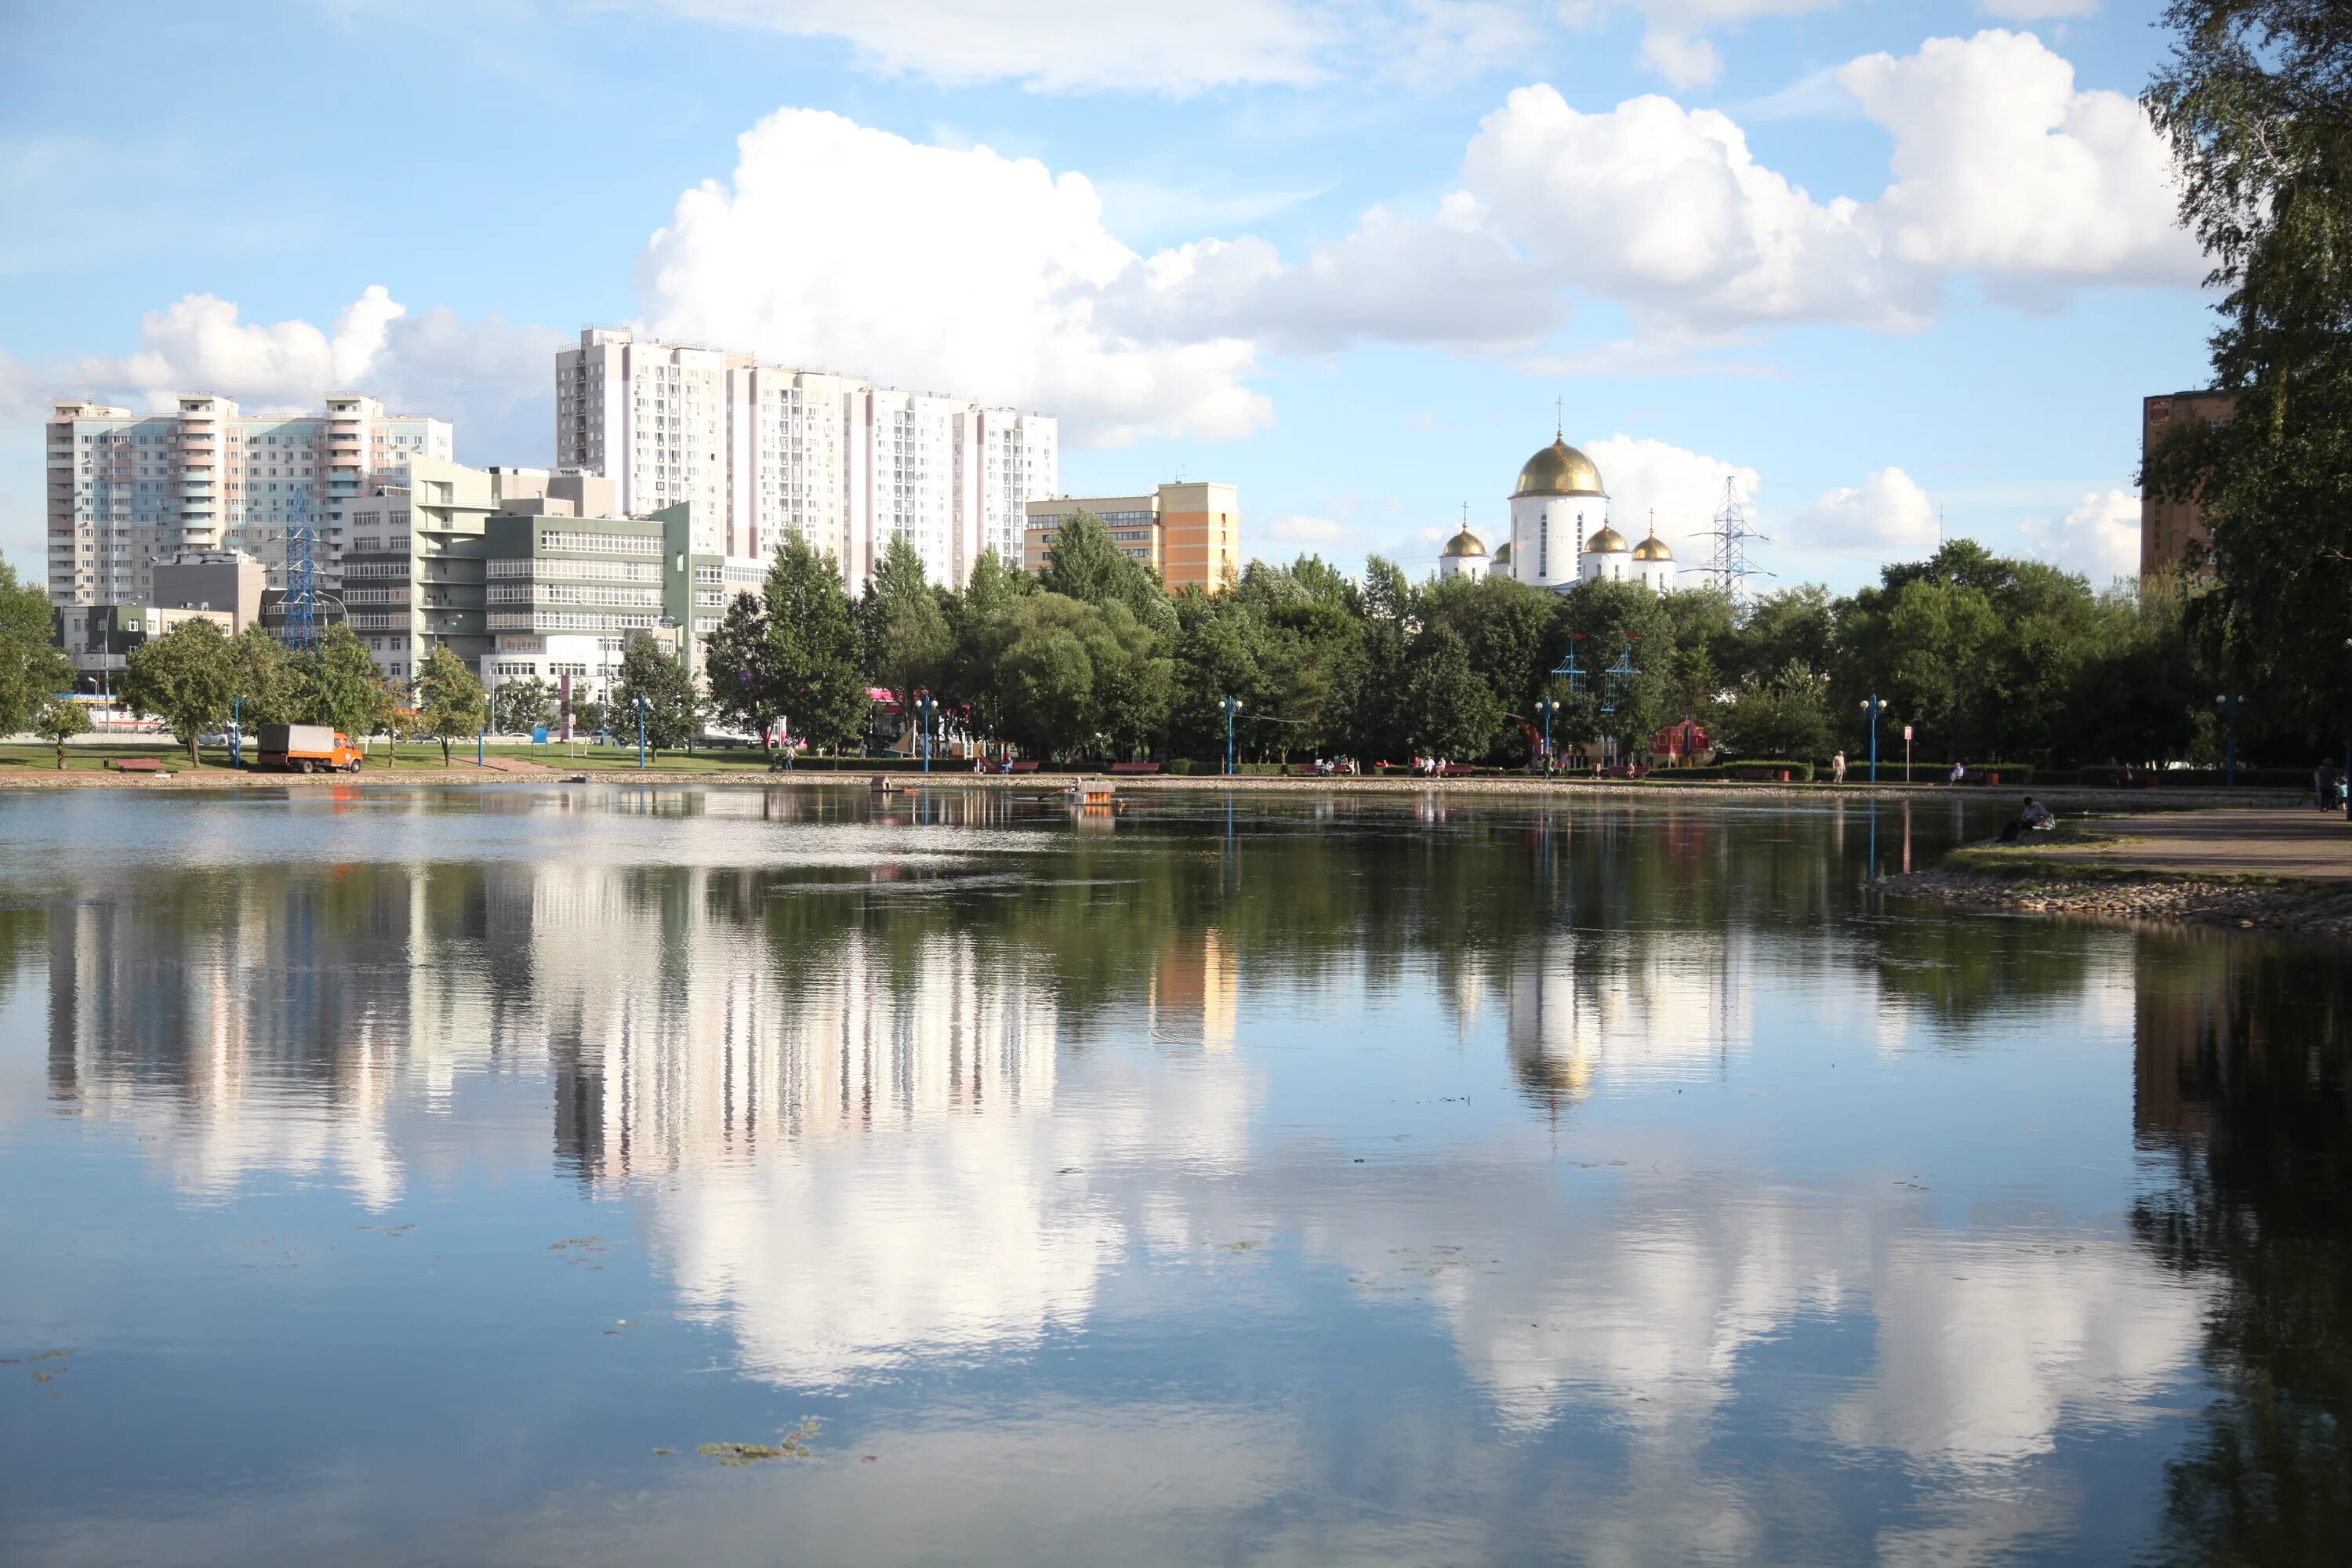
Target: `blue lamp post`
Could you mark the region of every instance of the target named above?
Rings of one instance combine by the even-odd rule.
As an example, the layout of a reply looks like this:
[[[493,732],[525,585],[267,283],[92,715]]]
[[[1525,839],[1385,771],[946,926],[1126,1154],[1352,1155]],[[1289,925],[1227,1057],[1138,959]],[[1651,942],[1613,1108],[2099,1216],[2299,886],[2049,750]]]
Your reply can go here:
[[[1874,784],[1877,782],[1878,767],[1878,747],[1876,729],[1878,716],[1888,705],[1886,700],[1874,695],[1863,701],[1860,706],[1867,713],[1869,721],[1870,779]]]
[[[639,692],[635,701],[638,732],[639,767],[642,772],[646,766],[646,711],[645,696]]]
[[[1230,777],[1234,772],[1234,715],[1241,706],[1236,697],[1229,694],[1223,699],[1227,723],[1227,740],[1224,773]]]
[[[930,772],[931,752],[931,738],[930,730],[934,699],[929,690],[919,693],[919,706],[922,728],[920,741],[923,773]]]
[[[1547,778],[1551,776],[1553,770],[1552,721],[1559,706],[1557,699],[1540,698],[1537,705],[1543,721],[1543,771]]]
[[[241,769],[241,710],[242,697],[233,698],[233,710],[231,731],[232,769]]]
[[[2217,706],[2222,707],[2226,714],[2227,727],[2225,748],[2225,784],[2233,787],[2235,781],[2236,737],[2238,710],[2242,699],[2239,694],[2227,694],[2216,698]]]

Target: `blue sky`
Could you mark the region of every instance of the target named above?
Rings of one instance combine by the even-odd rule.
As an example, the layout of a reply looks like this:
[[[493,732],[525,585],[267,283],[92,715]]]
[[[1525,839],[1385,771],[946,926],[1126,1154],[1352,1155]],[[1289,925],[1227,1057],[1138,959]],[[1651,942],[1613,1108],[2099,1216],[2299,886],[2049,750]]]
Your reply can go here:
[[[1757,557],[1781,578],[1849,585],[1953,532],[2106,577],[2129,566],[2139,397],[2201,382],[2210,315],[2196,253],[2172,226],[2161,152],[2128,104],[2165,47],[2152,0],[1203,0],[1159,11],[1055,0],[816,4],[797,0],[254,0],[226,9],[0,4],[0,549],[38,580],[43,533],[39,416],[49,396],[223,391],[253,407],[309,404],[331,384],[457,419],[462,459],[535,464],[551,457],[551,350],[585,322],[626,322],[907,384],[969,392],[1062,416],[1066,490],[1127,492],[1179,473],[1241,485],[1248,546],[1265,555],[1394,553],[1420,575],[1465,504],[1492,542],[1517,466],[1563,423],[1600,459],[1621,526],[1686,542],[1733,472],[1773,541]]]

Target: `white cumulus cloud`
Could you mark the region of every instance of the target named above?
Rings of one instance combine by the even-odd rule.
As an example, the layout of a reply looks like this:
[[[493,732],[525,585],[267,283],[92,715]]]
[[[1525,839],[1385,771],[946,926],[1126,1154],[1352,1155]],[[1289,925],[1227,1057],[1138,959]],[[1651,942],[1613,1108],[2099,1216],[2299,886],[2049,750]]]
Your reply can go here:
[[[2205,269],[2195,242],[2175,221],[2176,195],[2168,153],[2136,100],[2119,92],[2075,89],[2074,66],[2032,36],[1991,29],[1969,39],[1930,38],[1912,56],[1873,55],[1852,61],[1837,73],[1868,117],[1894,135],[1893,182],[1874,205],[1870,218],[1896,257],[1921,265],[2032,283],[2095,277],[2112,281],[2190,283]]]
[[[1599,468],[1611,498],[1610,521],[1630,539],[1640,540],[1654,523],[1658,535],[1673,548],[1680,572],[1687,575],[1704,565],[1711,548],[1706,532],[1724,502],[1727,480],[1736,485],[1740,500],[1752,507],[1763,482],[1757,470],[1651,438],[1619,434],[1588,443],[1582,448]]]
[[[1146,342],[1124,330],[1105,307],[1105,293],[1140,260],[1103,225],[1100,200],[1085,176],[979,148],[927,147],[824,111],[783,109],[739,137],[739,161],[730,184],[708,182],[681,195],[670,223],[653,237],[637,265],[649,330],[756,353],[782,363],[831,367],[910,386],[954,391],[1061,415],[1076,440],[1115,445],[1148,429],[1203,437],[1243,435],[1270,418],[1269,404],[1242,383],[1256,358],[1254,343],[1241,335]]]
[[[1935,509],[1927,492],[1899,467],[1889,467],[1870,474],[1859,486],[1832,489],[1796,511],[1775,538],[1785,549],[1893,552],[1935,549],[1939,532]]]
[[[2141,500],[2135,492],[2121,489],[2088,492],[2054,525],[2031,519],[2021,525],[2032,554],[2083,574],[2097,587],[2116,579],[2136,577],[2139,570]]]
[[[478,462],[542,462],[551,458],[551,355],[566,340],[551,328],[510,322],[495,310],[471,322],[444,306],[412,314],[381,285],[370,285],[324,328],[298,318],[273,321],[247,321],[236,303],[208,294],[192,294],[142,317],[137,348],[123,355],[93,355],[42,373],[22,365],[0,374],[9,405],[29,408],[54,397],[96,397],[134,406],[164,406],[181,394],[207,393],[231,397],[250,411],[316,409],[329,393],[358,393],[380,398],[393,411],[432,415],[454,421],[460,456]]]

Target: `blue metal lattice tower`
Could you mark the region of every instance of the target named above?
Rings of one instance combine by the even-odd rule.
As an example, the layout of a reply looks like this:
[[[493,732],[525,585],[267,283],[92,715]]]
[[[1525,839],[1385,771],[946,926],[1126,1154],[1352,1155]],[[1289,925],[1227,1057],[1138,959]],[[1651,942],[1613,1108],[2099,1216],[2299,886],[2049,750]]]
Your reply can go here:
[[[319,596],[316,579],[316,554],[320,533],[310,519],[307,495],[298,489],[293,504],[293,516],[286,532],[285,572],[287,587],[281,638],[294,651],[315,651],[320,646]]]

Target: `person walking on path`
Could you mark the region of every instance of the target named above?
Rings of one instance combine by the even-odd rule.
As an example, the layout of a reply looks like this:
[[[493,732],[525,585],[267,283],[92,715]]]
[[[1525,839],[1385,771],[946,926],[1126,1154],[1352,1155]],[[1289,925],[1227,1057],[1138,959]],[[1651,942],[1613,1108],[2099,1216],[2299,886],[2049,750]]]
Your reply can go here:
[[[1842,749],[1834,752],[1832,762],[1832,784],[1842,784],[1844,781],[1847,766],[1845,754]]]

